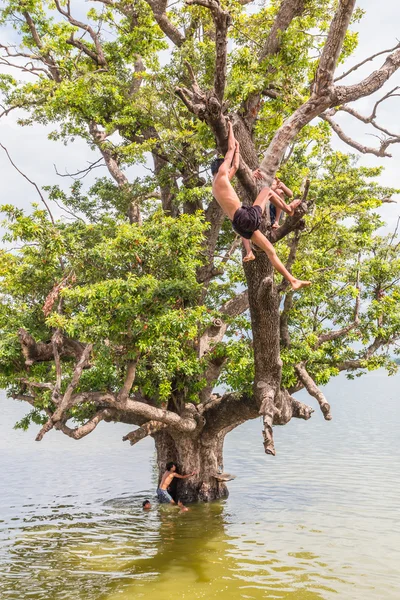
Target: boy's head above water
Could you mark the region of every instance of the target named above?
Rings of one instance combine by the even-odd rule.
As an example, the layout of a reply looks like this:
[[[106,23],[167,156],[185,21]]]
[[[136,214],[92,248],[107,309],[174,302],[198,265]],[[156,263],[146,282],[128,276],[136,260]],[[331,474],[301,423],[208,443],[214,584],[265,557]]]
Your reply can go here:
[[[151,508],[151,504],[149,500],[144,500],[142,506],[143,506],[143,510],[150,510]]]

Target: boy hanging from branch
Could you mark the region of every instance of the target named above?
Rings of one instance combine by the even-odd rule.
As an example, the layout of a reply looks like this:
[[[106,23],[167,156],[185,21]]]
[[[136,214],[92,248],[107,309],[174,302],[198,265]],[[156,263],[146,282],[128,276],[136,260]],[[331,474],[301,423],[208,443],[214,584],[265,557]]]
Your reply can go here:
[[[228,149],[224,159],[220,158],[214,159],[211,164],[211,170],[213,177],[212,191],[215,198],[232,223],[233,230],[241,236],[246,252],[245,261],[254,260],[254,255],[251,249],[250,240],[264,251],[277,271],[286,278],[291,285],[293,290],[299,290],[312,282],[299,280],[289,273],[278,257],[272,244],[259,230],[261,219],[267,200],[271,201],[277,208],[282,210],[291,216],[302,200],[294,200],[288,206],[282,198],[270,188],[266,187],[261,190],[252,207],[243,206],[230,182],[239,167],[239,143],[235,139],[231,122],[229,122]],[[253,175],[257,180],[264,177],[258,169]]]

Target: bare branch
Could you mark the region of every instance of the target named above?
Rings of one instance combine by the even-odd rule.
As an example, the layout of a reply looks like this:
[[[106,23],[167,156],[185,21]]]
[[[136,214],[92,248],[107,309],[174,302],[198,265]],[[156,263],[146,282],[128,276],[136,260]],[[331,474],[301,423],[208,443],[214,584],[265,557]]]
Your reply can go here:
[[[378,157],[391,157],[392,155],[386,151],[391,144],[400,143],[400,137],[381,139],[381,145],[379,149],[363,145],[349,137],[343,130],[327,113],[323,113],[319,117],[328,123],[342,141],[364,154],[372,154]]]
[[[344,78],[350,74],[352,72],[356,70],[362,66],[366,63],[373,60],[377,57],[383,54],[386,54],[390,52],[393,52],[400,47],[400,43],[394,47],[390,49],[381,51],[365,59],[361,62],[357,64],[341,75],[333,80],[336,82]]]
[[[306,389],[311,396],[315,397],[320,405],[321,410],[324,416],[325,420],[331,420],[332,416],[330,412],[330,406],[321,390],[318,387],[307,371],[305,367],[305,363],[301,362],[295,366],[296,373]]]
[[[378,349],[385,345],[385,342],[381,338],[377,337],[367,348],[365,352],[358,358],[354,359],[350,359],[336,365],[335,364],[336,368],[340,371],[360,369],[365,367],[365,363],[375,354]]]
[[[88,344],[82,353],[82,355],[76,366],[70,383],[61,401],[53,414],[42,428],[36,438],[36,441],[40,441],[47,432],[53,427],[55,423],[63,419],[65,414],[76,402],[76,398],[72,397],[73,392],[78,384],[84,368],[88,360],[93,347],[93,344]]]
[[[17,167],[13,161],[6,147],[0,143],[0,147],[4,150],[11,164],[20,175],[30,183],[36,190],[50,217],[52,224],[55,225],[54,219],[50,209],[44,197],[36,183],[34,182]]]
[[[70,14],[69,3],[66,11],[61,6],[59,0],[54,0],[57,9],[60,14],[67,18],[68,21],[74,26],[87,32],[88,32],[94,43],[96,50],[96,61],[99,65],[103,66],[107,66],[107,62],[105,58],[102,46],[100,40],[99,35],[93,30],[91,26],[76,19]],[[87,48],[86,49],[80,48],[87,53]]]
[[[373,110],[370,116],[366,117],[362,115],[357,111],[350,106],[344,105],[338,107],[327,111],[327,116],[334,116],[338,111],[342,111],[348,113],[362,122],[366,124],[371,124],[375,128],[390,137],[397,138],[398,134],[394,134],[385,128],[381,126],[376,123],[376,115],[378,106],[383,102],[388,99],[394,97],[399,97],[400,94],[394,94],[399,88],[398,86],[386,94],[380,99],[375,103]]]
[[[105,64],[99,60],[99,56],[96,52],[92,50],[80,40],[75,39],[72,33],[70,37],[66,42],[68,44],[76,48],[85,54],[94,61],[97,65],[102,66]]]
[[[59,83],[63,80],[62,79],[59,71],[54,60],[49,52],[45,52],[43,55],[45,60],[43,61],[49,68],[51,75],[56,82]],[[43,46],[35,25],[30,15],[27,11],[23,11],[23,15],[25,19],[31,33],[33,39],[35,43],[39,50],[42,50]]]
[[[38,382],[32,381],[26,378],[20,378],[20,382],[23,383],[29,388],[33,387],[33,388],[53,390],[54,388],[54,384],[45,382]]]
[[[65,174],[60,173],[57,169],[56,165],[55,164],[53,165],[55,170],[56,174],[61,177],[68,177],[79,180],[82,179],[88,175],[93,169],[106,166],[102,163],[103,159],[103,156],[96,161],[92,163],[88,164],[90,165],[84,169],[78,171],[74,173],[70,173],[66,172]],[[77,176],[82,175],[82,178]],[[101,163],[103,164],[98,164]]]

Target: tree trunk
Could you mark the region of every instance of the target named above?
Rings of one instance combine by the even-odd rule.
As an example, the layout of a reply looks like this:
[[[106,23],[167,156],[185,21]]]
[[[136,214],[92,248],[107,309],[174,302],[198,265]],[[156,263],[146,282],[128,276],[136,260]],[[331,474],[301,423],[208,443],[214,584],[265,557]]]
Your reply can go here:
[[[219,481],[213,476],[223,469],[223,444],[225,436],[225,431],[211,437],[206,434],[200,437],[178,434],[176,435],[163,431],[154,435],[157,454],[157,461],[159,473],[159,482],[166,468],[166,464],[170,461],[176,462],[178,473],[185,475],[196,471],[196,475],[186,479],[175,479],[170,490],[172,496],[176,501],[181,500],[184,504],[197,501],[207,502],[228,496],[228,489],[224,482]]]

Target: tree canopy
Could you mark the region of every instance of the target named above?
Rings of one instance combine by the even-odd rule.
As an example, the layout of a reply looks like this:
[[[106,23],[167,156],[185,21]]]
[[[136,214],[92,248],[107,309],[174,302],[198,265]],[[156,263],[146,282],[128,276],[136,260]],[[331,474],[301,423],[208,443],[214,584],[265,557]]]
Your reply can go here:
[[[331,419],[331,408],[319,387],[343,370],[351,377],[382,366],[392,374],[397,367],[392,357],[400,336],[400,259],[398,234],[382,235],[378,208],[398,191],[377,183],[382,169],[359,166],[356,156],[331,149],[332,130],[357,151],[388,157],[390,146],[400,139],[378,123],[379,104],[395,95],[395,91],[383,95],[367,117],[348,104],[379,90],[400,65],[399,47],[386,51],[383,64],[357,85],[334,83],[334,69],[349,57],[358,43],[354,26],[363,17],[352,1],[286,0],[270,2],[260,8],[247,1],[190,0],[169,4],[164,0],[95,0],[86,15],[81,4],[51,0],[7,0],[1,12],[1,24],[14,27],[17,43],[0,44],[2,65],[13,66],[15,75],[3,74],[0,79],[4,117],[16,110],[20,125],[51,124],[53,142],[70,144],[79,137],[99,152],[99,162],[81,170],[81,176],[103,163],[109,172],[88,188],[81,179],[73,181],[69,192],[55,184],[31,192],[39,195],[29,214],[10,203],[3,205],[6,249],[1,250],[0,383],[12,397],[29,402],[32,411],[17,425],[26,429],[31,421],[41,426],[39,440],[52,426],[77,439],[91,432],[101,420],[122,421],[141,426],[126,437],[134,443],[146,435],[191,438],[225,433],[248,418],[263,414],[265,450],[275,454],[271,425],[285,423],[293,417],[309,418],[313,410],[291,396],[304,387],[319,403],[326,419]],[[285,263],[297,277],[312,280],[312,287],[297,295],[275,276],[264,254],[243,269],[239,241],[212,196],[208,165],[215,154],[226,151],[226,116],[231,118],[243,151],[236,186],[243,203],[253,202],[257,188],[250,171],[261,165],[269,184],[276,172],[303,201],[301,208],[275,231],[265,224],[265,230]],[[347,136],[335,118],[342,110],[380,133],[380,147],[367,147]],[[127,167],[146,167],[149,174],[128,178]],[[66,216],[54,220],[51,207],[57,202]]]

